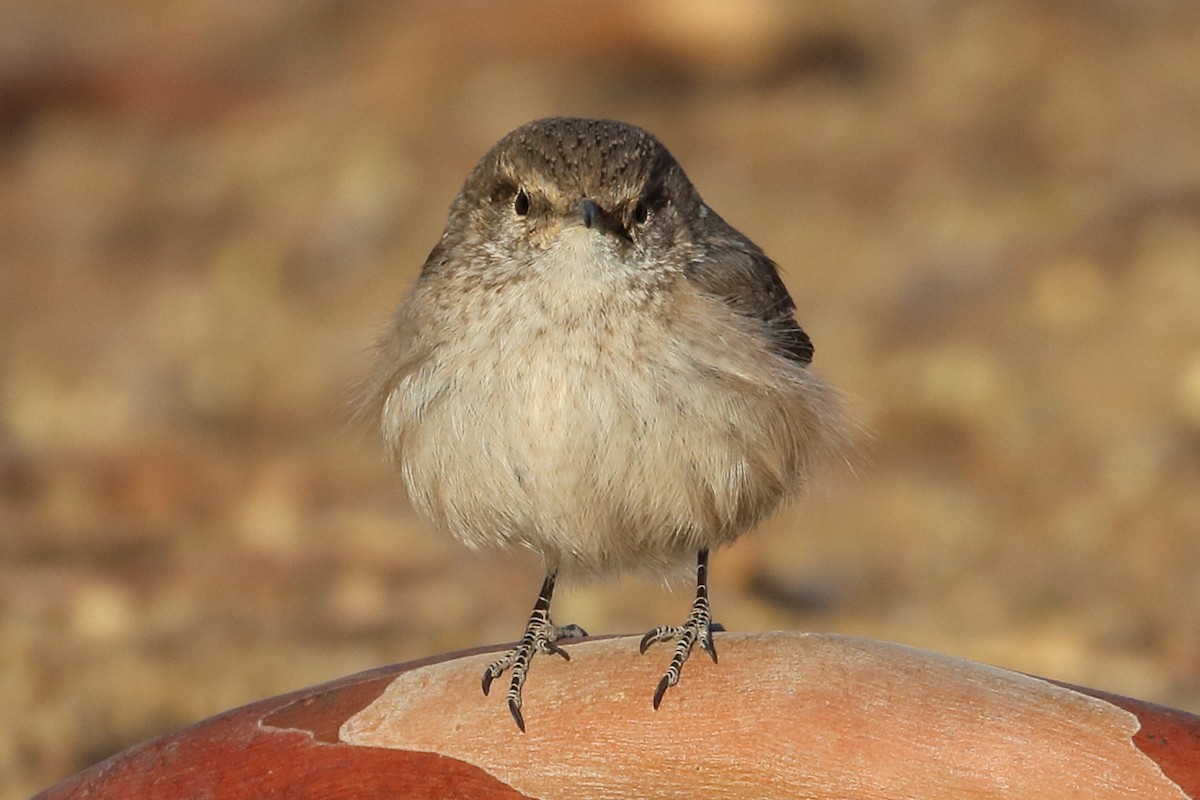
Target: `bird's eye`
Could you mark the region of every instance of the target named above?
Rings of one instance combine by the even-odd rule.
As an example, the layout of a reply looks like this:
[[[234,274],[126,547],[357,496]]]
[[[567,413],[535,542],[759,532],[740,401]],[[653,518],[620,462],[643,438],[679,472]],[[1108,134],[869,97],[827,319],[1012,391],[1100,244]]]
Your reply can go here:
[[[513,209],[516,214],[523,217],[529,213],[530,209],[530,200],[526,191],[522,188],[517,191],[513,201]]]
[[[636,205],[633,211],[633,219],[636,224],[641,225],[647,221],[649,213],[649,209],[644,201],[639,201]]]

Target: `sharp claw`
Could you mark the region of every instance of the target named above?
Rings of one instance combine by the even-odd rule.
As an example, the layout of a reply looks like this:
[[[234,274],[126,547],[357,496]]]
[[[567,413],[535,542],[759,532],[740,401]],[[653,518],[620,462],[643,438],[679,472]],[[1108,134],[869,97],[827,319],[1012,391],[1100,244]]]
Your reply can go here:
[[[653,697],[653,706],[656,711],[659,707],[666,691],[680,680],[682,670],[697,643],[710,655],[714,665],[719,661],[712,632],[725,630],[720,624],[712,622],[707,586],[707,570],[709,551],[703,547],[698,553],[696,595],[689,615],[683,625],[678,626],[662,625],[646,633],[639,642],[639,650],[643,655],[652,643],[678,640],[674,655],[666,672],[658,684]]]
[[[515,722],[522,733],[526,732],[525,723],[520,708],[520,704],[516,698],[511,698],[508,702],[510,712]]]
[[[670,687],[669,675],[664,675],[657,687],[653,697],[653,709],[658,710],[666,690]]]
[[[588,636],[578,625],[572,624],[560,627],[553,626],[549,611],[557,573],[552,569],[547,573],[537,600],[527,622],[524,634],[516,646],[500,659],[491,663],[484,672],[481,685],[484,695],[488,695],[493,681],[511,669],[512,679],[507,695],[507,704],[513,719],[521,732],[525,733],[525,723],[521,710],[521,693],[532,660],[538,653],[553,653],[570,662],[570,655],[561,647],[555,643],[558,639]]]
[[[537,653],[555,654],[567,661],[571,660],[570,654],[555,642],[557,638],[565,638],[583,630],[574,624],[556,629],[547,621],[539,625],[536,620],[531,620],[522,641],[505,656],[489,665],[484,671],[481,682],[483,694],[488,695],[494,681],[510,669],[514,669],[512,686],[509,691],[508,707],[513,718],[521,732],[525,732],[525,724],[521,709],[521,692],[530,662]]]

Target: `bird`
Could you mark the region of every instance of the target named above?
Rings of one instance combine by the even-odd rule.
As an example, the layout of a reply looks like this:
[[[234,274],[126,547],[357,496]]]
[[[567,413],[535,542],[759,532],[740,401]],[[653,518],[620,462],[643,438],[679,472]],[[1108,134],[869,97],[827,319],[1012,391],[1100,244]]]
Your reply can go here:
[[[675,642],[673,655],[651,699],[656,711],[697,644],[717,662],[708,585],[709,552],[734,541],[803,490],[817,463],[840,448],[842,432],[840,396],[811,369],[813,342],[795,319],[796,307],[773,260],[705,203],[675,158],[656,137],[636,125],[608,119],[552,117],[531,121],[502,137],[472,169],[451,205],[445,227],[379,343],[361,406],[378,425],[387,457],[398,468],[414,508],[434,526],[472,547],[523,546],[541,557],[545,577],[520,642],[485,668],[482,691],[510,671],[507,706],[519,730],[525,732],[522,692],[535,654],[570,655],[559,643],[587,635],[579,625],[554,625],[549,608],[559,577],[584,579],[624,572],[663,575],[695,563],[696,597],[684,622],[652,628],[640,639],[640,653],[657,643]]]

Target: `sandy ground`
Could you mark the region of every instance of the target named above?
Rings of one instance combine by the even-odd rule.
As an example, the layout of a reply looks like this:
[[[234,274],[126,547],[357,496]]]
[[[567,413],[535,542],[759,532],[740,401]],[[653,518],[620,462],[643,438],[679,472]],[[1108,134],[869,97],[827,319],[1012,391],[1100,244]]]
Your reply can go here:
[[[346,400],[369,366],[369,346],[439,234],[448,204],[473,162],[507,129],[548,113],[614,117],[642,124],[668,143],[711,205],[779,260],[825,376],[844,391],[864,430],[855,464],[713,561],[716,616],[729,628],[822,630],[889,639],[1200,711],[1200,57],[1200,5],[1164,0],[855,3],[681,2],[583,4],[291,1],[193,3],[10,1],[0,6],[0,708],[0,798],[19,798],[132,743],[245,702],[380,664],[516,637],[540,580],[531,557],[467,553],[414,518],[374,439],[347,422]],[[630,578],[563,591],[555,615],[598,632],[637,632],[685,614],[690,589]]]

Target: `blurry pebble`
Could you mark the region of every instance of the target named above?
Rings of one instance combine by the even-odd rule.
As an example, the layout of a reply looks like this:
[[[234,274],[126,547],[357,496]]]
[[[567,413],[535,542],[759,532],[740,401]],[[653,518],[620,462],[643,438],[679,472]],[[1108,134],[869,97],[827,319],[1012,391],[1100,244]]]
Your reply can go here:
[[[1200,432],[1200,353],[1194,355],[1190,363],[1186,364],[1181,375],[1179,390],[1179,411],[1186,425]]]
[[[71,626],[75,634],[94,640],[112,640],[128,635],[136,626],[134,602],[128,589],[115,585],[95,583],[84,586],[75,597],[71,615]]]
[[[1108,439],[1109,444],[1102,457],[1102,478],[1109,497],[1125,500],[1137,500],[1147,495],[1160,480],[1168,460],[1168,442],[1145,431],[1138,431],[1120,435],[1113,433]]]
[[[386,623],[395,601],[380,576],[372,572],[357,570],[340,575],[331,590],[330,609],[337,624],[352,628],[367,628]]]
[[[1109,303],[1109,289],[1096,264],[1090,261],[1075,260],[1050,266],[1038,275],[1033,288],[1033,307],[1040,320],[1048,326],[1062,330],[1078,330],[1092,325],[1101,317]]]
[[[898,379],[897,393],[920,412],[947,415],[959,421],[972,421],[990,413],[998,402],[1001,378],[994,360],[983,350],[957,346],[946,346],[921,350],[893,362],[891,371]]]
[[[300,512],[302,502],[297,479],[291,470],[282,465],[266,465],[245,497],[238,512],[238,519],[241,536],[246,543],[254,549],[277,555],[290,555],[299,548],[300,531],[303,523]]]
[[[638,8],[644,19],[646,31],[660,38],[662,42],[714,67],[742,67],[761,58],[782,30],[787,30],[786,4],[764,0],[739,3],[737,14],[730,14],[726,4],[712,0],[671,0],[667,2],[641,4]]]

